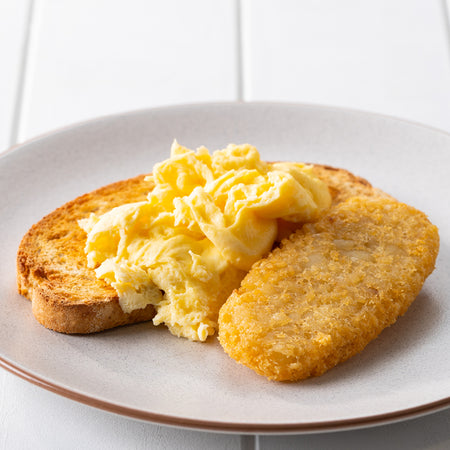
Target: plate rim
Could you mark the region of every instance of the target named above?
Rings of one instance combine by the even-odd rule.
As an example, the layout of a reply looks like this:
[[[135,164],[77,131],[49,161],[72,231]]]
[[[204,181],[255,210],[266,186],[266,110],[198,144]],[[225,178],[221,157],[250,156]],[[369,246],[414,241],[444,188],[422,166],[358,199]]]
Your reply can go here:
[[[447,409],[450,405],[450,396],[425,404],[396,411],[348,419],[332,420],[307,423],[298,422],[288,423],[276,423],[270,424],[212,421],[197,419],[193,419],[172,415],[160,414],[107,401],[90,395],[84,394],[75,389],[68,389],[20,367],[0,355],[0,366],[20,378],[48,391],[91,407],[137,420],[163,425],[192,429],[202,431],[253,434],[301,434],[340,431],[384,425],[415,418]]]
[[[385,119],[398,122],[412,126],[426,129],[433,132],[436,132],[450,138],[450,132],[415,120],[403,118],[398,116],[367,110],[342,106],[308,102],[282,101],[274,101],[263,100],[259,101],[212,101],[198,102],[178,103],[163,105],[152,107],[146,107],[104,114],[66,124],[35,135],[21,142],[16,143],[0,151],[0,159],[10,153],[37,141],[43,139],[77,128],[106,120],[142,114],[152,111],[161,111],[173,109],[187,109],[201,107],[245,106],[252,105],[282,107],[286,106],[295,107],[304,107],[314,109],[323,109],[331,111],[335,111],[351,113],[365,116],[366,115]]]
[[[6,358],[0,354],[0,366],[15,375],[41,388],[61,396],[98,409],[134,419],[158,424],[198,430],[232,433],[282,434],[297,433],[310,433],[347,430],[387,424],[414,418],[450,408],[450,396],[434,401],[394,411],[345,419],[320,421],[307,423],[303,422],[275,423],[247,423],[186,418],[181,416],[162,414],[109,401],[69,388],[38,375],[16,363]],[[44,132],[12,146],[0,152],[0,161],[5,157],[35,142],[99,122],[123,118],[153,112],[198,108],[236,107],[243,106],[280,107],[294,107],[350,113],[393,121],[415,127],[424,128],[429,131],[443,135],[450,139],[450,132],[418,122],[380,113],[344,107],[323,104],[281,101],[220,101],[207,102],[171,104],[154,107],[142,108],[102,115],[73,123]]]

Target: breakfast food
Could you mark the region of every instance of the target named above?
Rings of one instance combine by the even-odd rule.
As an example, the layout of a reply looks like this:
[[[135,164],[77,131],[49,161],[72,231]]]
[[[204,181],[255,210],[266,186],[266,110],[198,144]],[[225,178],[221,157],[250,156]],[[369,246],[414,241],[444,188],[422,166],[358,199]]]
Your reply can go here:
[[[153,185],[142,176],[111,184],[72,200],[54,211],[32,226],[21,241],[17,256],[17,279],[19,293],[31,300],[33,314],[40,323],[46,327],[63,333],[91,333],[123,325],[151,320],[155,313],[154,308],[150,305],[143,309],[138,309],[130,313],[125,313],[119,305],[118,296],[115,290],[103,281],[97,279],[93,270],[88,268],[84,250],[86,238],[85,232],[79,227],[77,221],[88,216],[92,211],[101,214],[126,202],[144,200]]]
[[[24,237],[19,248],[17,262],[19,292],[32,300],[32,308],[35,316],[44,326],[64,333],[90,333],[124,324],[152,319],[156,310],[150,303],[161,302],[162,293],[151,283],[139,284],[145,274],[129,259],[120,261],[112,254],[127,243],[127,254],[142,255],[142,250],[150,247],[140,239],[143,232],[147,232],[146,225],[150,210],[164,199],[173,204],[173,189],[191,189],[195,195],[178,198],[178,217],[168,211],[152,218],[161,225],[160,229],[167,234],[167,223],[178,221],[180,230],[170,230],[175,245],[151,235],[152,248],[159,259],[174,256],[167,250],[180,248],[179,244],[184,242],[188,231],[188,237],[209,259],[215,273],[208,274],[208,268],[193,252],[185,251],[180,257],[190,257],[188,270],[194,271],[205,289],[209,310],[204,314],[202,302],[196,304],[197,310],[180,302],[181,308],[165,308],[167,321],[173,316],[181,322],[173,321],[173,332],[201,341],[214,330],[220,306],[241,280],[249,266],[271,248],[277,227],[275,209],[280,210],[285,219],[312,219],[329,205],[330,198],[326,184],[312,175],[313,167],[300,164],[267,164],[260,161],[258,153],[252,146],[232,146],[211,159],[206,150],[191,152],[174,143],[175,164],[164,163],[157,166],[153,177],[139,177],[110,185],[80,197],[57,209],[32,227]],[[235,216],[223,217],[234,225],[224,229],[211,227],[207,220],[214,219],[214,226],[221,220],[220,214],[212,215],[214,204],[203,202],[210,209],[191,208],[189,202],[195,202],[205,191],[192,189],[193,172],[208,173],[208,160],[217,173],[223,170],[222,184],[212,176],[210,186],[216,191],[215,200],[227,207],[226,198],[234,199],[227,204]],[[237,268],[221,261],[207,242],[195,242],[200,233],[188,210],[201,216],[199,223],[225,253],[231,251],[230,241],[237,242],[237,251],[226,257],[237,260]],[[247,189],[245,199],[239,198],[239,189],[233,189],[233,178]],[[239,209],[239,204],[248,206],[258,212],[259,217],[254,218],[244,209]],[[165,177],[174,181],[173,186],[160,184],[159,195],[155,185]],[[177,265],[172,278],[182,278],[186,271]],[[345,171],[338,172],[326,169],[326,173],[341,173],[346,183],[351,176]],[[369,186],[354,178],[354,185]],[[186,166],[182,159],[190,159],[194,164]],[[249,255],[253,243],[258,252]],[[164,309],[159,307],[159,318],[160,322]],[[229,268],[221,274],[219,269],[225,266]],[[283,221],[283,225],[292,226],[292,222]],[[185,286],[190,280],[186,276],[183,280]],[[119,245],[117,235],[124,237]],[[247,227],[238,228],[243,222]],[[245,170],[236,170],[233,165]],[[177,326],[184,332],[178,333]]]
[[[316,223],[305,225],[266,258],[255,264],[243,281],[240,288],[233,293],[221,309],[219,320],[219,339],[225,351],[234,359],[272,380],[291,381],[319,375],[359,352],[385,328],[395,322],[398,316],[403,315],[421,289],[426,278],[433,270],[439,247],[438,231],[420,211],[392,199],[358,196],[339,202]]]
[[[278,229],[278,219],[300,223],[316,220],[330,206],[331,198],[326,184],[313,176],[311,167],[298,163],[267,163],[262,161],[256,149],[249,145],[232,145],[211,154],[204,146],[193,152],[174,141],[170,158],[154,166],[152,175],[148,177],[156,184],[145,201],[124,204],[102,215],[94,214],[78,222],[87,234],[86,251],[89,268],[95,269],[97,277],[104,280],[117,291],[121,308],[128,313],[151,304],[157,309],[153,321],[155,325],[164,323],[174,335],[202,342],[216,331],[219,308],[239,283],[252,264],[268,254],[276,240]]]
[[[151,320],[157,325],[164,323],[174,335],[203,342],[219,328],[219,342],[232,358],[272,380],[296,380],[320,374],[358,352],[408,308],[434,267],[439,245],[438,231],[422,213],[397,201],[365,180],[345,170],[322,165],[261,161],[258,151],[250,145],[233,145],[211,154],[203,146],[194,152],[174,142],[170,159],[156,165],[152,174],[114,183],[70,201],[35,224],[22,239],[17,256],[18,291],[32,301],[32,310],[38,321],[48,328],[65,333],[91,333],[122,325]]]

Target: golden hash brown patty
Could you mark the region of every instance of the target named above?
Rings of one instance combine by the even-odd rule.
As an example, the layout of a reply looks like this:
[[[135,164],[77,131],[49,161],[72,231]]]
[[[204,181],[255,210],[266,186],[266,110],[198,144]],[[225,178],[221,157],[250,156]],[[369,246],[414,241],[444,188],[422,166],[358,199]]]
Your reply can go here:
[[[374,199],[354,197],[334,207],[318,223],[305,225],[266,258],[255,264],[243,281],[241,287],[231,295],[220,311],[219,324],[219,340],[225,351],[234,359],[272,380],[297,380],[319,375],[359,352],[386,327],[395,322],[398,316],[403,315],[421,289],[426,278],[433,270],[439,247],[439,237],[437,229],[421,211],[390,199]]]

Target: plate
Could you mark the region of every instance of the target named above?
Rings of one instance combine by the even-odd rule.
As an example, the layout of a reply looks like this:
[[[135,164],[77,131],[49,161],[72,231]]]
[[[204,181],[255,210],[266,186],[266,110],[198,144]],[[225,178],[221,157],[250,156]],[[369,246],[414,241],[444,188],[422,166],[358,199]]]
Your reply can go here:
[[[448,198],[450,191],[450,135],[422,126],[387,117],[355,111],[307,105],[264,103],[226,103],[177,106],[139,111],[98,119],[61,130],[20,145],[0,158],[0,231],[2,238],[2,257],[0,261],[1,308],[0,323],[0,362],[3,367],[42,387],[81,402],[116,413],[155,423],[207,430],[264,433],[297,433],[360,427],[400,420],[445,408],[450,405],[449,317],[450,225]],[[168,157],[173,138],[192,149],[203,144],[210,149],[222,148],[231,142],[255,144],[265,160],[290,160],[322,163],[345,168],[365,178],[397,198],[424,211],[440,229],[441,247],[436,269],[407,313],[358,355],[320,377],[297,383],[270,382],[232,360],[223,352],[215,339],[203,344],[176,338],[165,329],[148,323],[124,327],[88,336],[68,336],[45,329],[33,318],[30,303],[16,293],[15,256],[21,238],[30,226],[55,208],[81,194],[111,182],[151,171],[154,163]]]

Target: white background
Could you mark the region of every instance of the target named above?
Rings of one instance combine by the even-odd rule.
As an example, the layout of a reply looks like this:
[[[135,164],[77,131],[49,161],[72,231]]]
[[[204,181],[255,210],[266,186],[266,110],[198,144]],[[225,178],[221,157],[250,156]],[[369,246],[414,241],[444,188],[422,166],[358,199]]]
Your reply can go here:
[[[161,105],[210,101],[250,101],[267,100],[305,102],[349,107],[401,117],[450,132],[450,0],[88,0],[0,0],[0,151],[52,129],[100,115]],[[353,449],[450,449],[450,410],[399,423],[361,430],[299,436],[243,436],[182,430],[133,421],[79,404],[38,388],[0,369],[0,449],[106,449],[141,448],[164,449]]]

